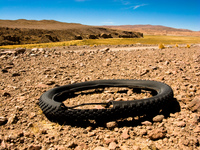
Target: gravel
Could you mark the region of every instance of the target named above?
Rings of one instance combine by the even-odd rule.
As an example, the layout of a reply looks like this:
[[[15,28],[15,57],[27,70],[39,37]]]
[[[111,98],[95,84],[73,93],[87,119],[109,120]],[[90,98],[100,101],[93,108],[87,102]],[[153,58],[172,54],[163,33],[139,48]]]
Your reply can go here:
[[[97,150],[107,150],[112,149],[127,150],[138,149],[136,150],[165,149],[200,149],[200,108],[199,104],[200,94],[200,45],[194,45],[189,48],[167,48],[162,50],[150,48],[138,49],[133,45],[134,49],[124,50],[122,46],[116,46],[117,50],[112,51],[112,47],[94,47],[93,50],[87,50],[87,45],[84,49],[81,47],[74,47],[75,50],[68,48],[59,48],[27,49],[5,50],[0,53],[0,95],[1,101],[0,106],[0,149],[39,150],[44,150],[48,149],[55,150],[73,149],[78,150],[86,149]],[[59,124],[48,120],[42,112],[38,105],[38,98],[46,91],[57,86],[100,79],[139,79],[154,80],[166,83],[171,86],[174,92],[174,96],[180,106],[181,110],[176,109],[167,116],[161,112],[150,118],[146,118],[143,116],[132,118],[125,118],[103,124],[91,120],[90,122],[76,122],[69,124]],[[95,102],[115,100],[123,101],[128,100],[132,100],[152,96],[147,92],[142,92],[137,94],[129,89],[113,89],[109,88],[102,91],[97,91],[90,94],[81,93],[76,97],[67,99],[64,105],[74,105],[86,102]],[[103,106],[93,106],[102,110]]]

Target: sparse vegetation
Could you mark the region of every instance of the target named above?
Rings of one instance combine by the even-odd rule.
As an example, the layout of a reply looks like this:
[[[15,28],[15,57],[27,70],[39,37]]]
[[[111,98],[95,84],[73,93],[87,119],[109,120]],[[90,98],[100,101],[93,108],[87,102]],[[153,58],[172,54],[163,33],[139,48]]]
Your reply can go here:
[[[144,44],[151,44],[156,45],[159,43],[163,43],[164,45],[169,44],[174,45],[175,43],[178,47],[178,44],[183,44],[187,43],[191,44],[196,43],[200,43],[200,37],[195,37],[177,36],[167,36],[149,35],[145,35],[144,38],[120,38],[102,39],[92,39],[76,40],[61,42],[44,43],[36,44],[17,45],[14,45],[0,46],[1,49],[12,49],[21,47],[24,48],[30,48],[39,47],[37,48],[44,47],[50,47],[67,46],[72,46],[78,45],[76,46],[87,45],[114,45],[133,44],[139,43]]]
[[[164,44],[159,44],[158,48],[159,46],[159,49],[164,49],[165,48]]]
[[[192,46],[189,44],[187,44],[186,47],[189,48]]]

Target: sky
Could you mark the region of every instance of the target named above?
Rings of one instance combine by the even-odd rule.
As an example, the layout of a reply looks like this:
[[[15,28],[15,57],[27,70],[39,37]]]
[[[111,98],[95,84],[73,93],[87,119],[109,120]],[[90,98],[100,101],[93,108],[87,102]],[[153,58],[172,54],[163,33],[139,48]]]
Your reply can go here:
[[[87,25],[143,25],[147,24],[156,25],[160,25],[177,28],[187,29],[195,31],[200,31],[200,0],[0,0],[0,19],[9,20],[23,19],[34,20],[55,20],[63,22],[74,23],[79,23]]]

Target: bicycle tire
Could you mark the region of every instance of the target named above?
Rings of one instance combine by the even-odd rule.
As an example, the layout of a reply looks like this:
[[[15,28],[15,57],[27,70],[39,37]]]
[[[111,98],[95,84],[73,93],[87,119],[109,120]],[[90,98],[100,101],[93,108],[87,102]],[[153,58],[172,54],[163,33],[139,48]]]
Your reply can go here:
[[[49,119],[54,121],[63,120],[67,121],[76,120],[87,120],[89,119],[94,120],[99,119],[97,120],[106,119],[117,119],[121,118],[132,117],[146,114],[154,110],[159,110],[163,108],[167,102],[173,98],[173,91],[170,86],[164,83],[155,81],[145,80],[126,80],[116,79],[114,80],[100,80],[77,83],[66,85],[51,89],[46,92],[42,94],[39,100],[39,105],[45,115]],[[64,105],[62,102],[65,100],[69,93],[81,91],[91,89],[102,88],[106,87],[123,87],[145,89],[152,90],[157,92],[157,94],[149,98],[141,99],[137,100],[121,101],[113,101],[109,102],[114,106],[109,109],[73,109]]]

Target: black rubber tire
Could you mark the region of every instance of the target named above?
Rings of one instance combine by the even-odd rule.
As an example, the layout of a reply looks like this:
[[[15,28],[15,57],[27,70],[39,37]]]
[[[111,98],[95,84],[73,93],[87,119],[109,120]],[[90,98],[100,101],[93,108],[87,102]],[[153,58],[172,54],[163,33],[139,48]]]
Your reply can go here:
[[[52,89],[46,92],[40,97],[39,101],[39,105],[44,113],[49,119],[54,121],[59,120],[71,121],[72,120],[87,120],[89,119],[94,120],[99,119],[97,120],[106,119],[116,119],[136,116],[143,115],[155,110],[159,110],[163,108],[167,104],[169,100],[173,99],[173,92],[170,86],[160,82],[147,80],[97,80],[95,81],[90,81],[62,86]],[[65,100],[69,93],[86,90],[91,89],[102,88],[106,87],[122,87],[147,89],[152,90],[157,92],[156,95],[149,98],[129,101],[112,101],[113,108],[108,109],[72,109],[66,106],[61,102]]]

